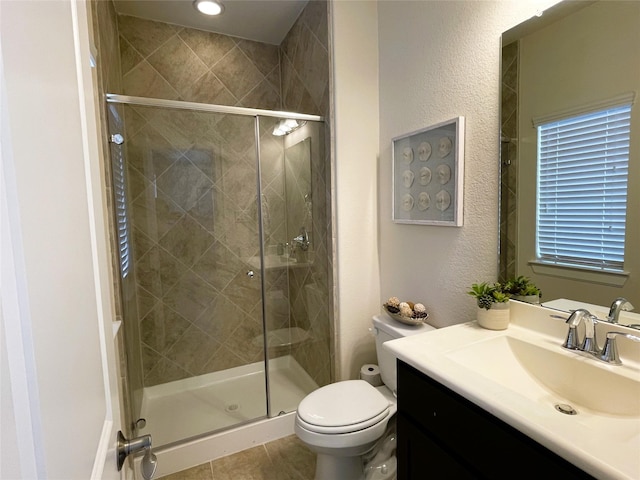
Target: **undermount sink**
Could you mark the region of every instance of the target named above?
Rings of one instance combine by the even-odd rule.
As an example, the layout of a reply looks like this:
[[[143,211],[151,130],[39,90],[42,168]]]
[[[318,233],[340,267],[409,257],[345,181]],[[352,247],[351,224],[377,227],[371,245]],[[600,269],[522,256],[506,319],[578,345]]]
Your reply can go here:
[[[640,357],[640,344],[622,341],[618,345],[623,364],[618,366],[606,364],[584,353],[564,349],[562,345],[568,328],[563,320],[551,317],[558,311],[542,307],[511,301],[511,323],[507,330],[497,331],[486,330],[471,322],[387,342],[384,346],[398,358],[468,399],[597,478],[640,479]],[[632,334],[638,331],[616,325],[598,324],[598,335],[602,343],[605,331],[622,330]]]

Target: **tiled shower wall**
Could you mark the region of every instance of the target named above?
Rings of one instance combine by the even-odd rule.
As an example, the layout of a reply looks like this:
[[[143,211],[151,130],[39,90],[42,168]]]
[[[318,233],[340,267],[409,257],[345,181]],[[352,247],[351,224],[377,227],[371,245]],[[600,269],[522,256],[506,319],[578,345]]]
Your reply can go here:
[[[315,114],[329,118],[329,64],[328,41],[328,5],[326,1],[310,1],[283,41],[280,46],[280,52],[282,76],[282,108],[287,111]]]
[[[502,135],[508,139],[501,143],[501,189],[500,212],[500,261],[499,280],[504,281],[515,276],[515,272],[517,237],[517,199],[516,190],[517,186],[518,130],[518,42],[514,42],[502,48],[502,70],[501,129]]]
[[[254,341],[261,331],[259,276],[249,281],[242,260],[258,255],[255,175],[252,140],[240,133],[241,118],[211,114],[173,113],[171,119],[153,108],[125,107],[130,197],[132,201],[133,245],[137,286],[131,298],[137,299],[143,362],[144,384],[148,386],[260,360],[263,353]],[[281,47],[125,16],[117,17],[122,87],[110,85],[104,90],[139,96],[322,114],[328,114],[328,70],[326,1],[310,2]],[[328,291],[329,261],[327,255],[329,207],[328,157],[323,154],[312,166],[314,234],[312,239],[315,263],[301,275],[285,271],[267,276],[267,309],[285,300],[291,307],[291,315],[284,318],[313,331],[313,340],[294,355],[321,385],[331,380]],[[266,120],[261,124],[263,200],[273,205],[283,200],[283,186],[279,182],[283,166],[282,146],[270,136],[271,126]],[[272,208],[269,228],[264,231],[268,243],[285,243],[290,235],[284,228],[284,209]],[[110,2],[98,2],[99,31],[113,31],[116,19]],[[268,317],[268,328],[282,328],[283,316]],[[198,195],[183,195],[181,185],[198,186]],[[154,141],[156,153],[150,159],[143,146]],[[301,294],[310,282],[314,287],[312,296]],[[321,304],[308,308],[309,297]],[[313,66],[309,59],[322,63]],[[211,137],[220,140],[214,146]]]
[[[244,259],[259,256],[254,129],[252,118],[226,115],[129,108],[130,114],[126,121],[128,134],[133,134],[128,150],[130,193],[133,205],[134,246],[145,387],[255,362],[264,358],[258,339],[262,330],[261,315],[260,276],[247,277]],[[270,109],[280,108],[278,47],[187,28],[120,15],[118,22],[124,94],[130,95]],[[158,159],[149,167],[140,156],[149,151],[148,145],[164,150],[165,161]]]
[[[312,246],[314,259],[310,268],[290,271],[289,290],[292,323],[308,330],[312,333],[312,340],[307,344],[294,347],[292,355],[314,379],[318,385],[325,385],[331,382],[334,362],[332,342],[334,336],[331,312],[333,311],[332,294],[333,288],[331,266],[331,217],[330,140],[330,92],[328,22],[328,3],[324,1],[310,1],[280,46],[283,109],[293,111],[316,114],[324,117],[324,144],[318,147],[312,144],[312,151],[318,153],[311,155]],[[295,230],[289,233],[289,238],[298,234]]]
[[[280,75],[278,47],[199,30],[122,15],[118,19],[123,91],[127,95],[266,109],[280,109]]]
[[[256,205],[256,183],[254,118],[185,111],[171,111],[155,108],[127,107],[127,158],[136,278],[138,285],[138,308],[143,349],[143,362],[146,386],[212,372],[259,361],[263,356],[261,344],[252,341],[262,333],[260,276],[257,270],[254,279],[247,276],[247,259],[258,257],[260,250]]]

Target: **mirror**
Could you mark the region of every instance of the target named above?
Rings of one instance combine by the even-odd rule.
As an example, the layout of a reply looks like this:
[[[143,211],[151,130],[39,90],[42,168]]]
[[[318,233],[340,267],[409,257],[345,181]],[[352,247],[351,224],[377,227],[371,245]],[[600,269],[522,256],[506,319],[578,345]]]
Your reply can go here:
[[[638,104],[632,105],[625,242],[624,273],[607,272],[545,265],[535,261],[536,177],[537,137],[532,122],[534,117],[566,111],[626,94],[637,95],[640,90],[640,28],[640,1],[564,1],[545,11],[541,17],[534,17],[504,33],[502,37],[501,133],[501,175],[499,280],[522,275],[530,278],[542,289],[542,304],[559,299],[565,299],[608,307],[616,297],[625,297],[636,306],[636,313],[640,312],[640,199],[640,115]],[[551,302],[552,306],[562,308],[563,302]],[[529,63],[533,58],[538,61],[535,67]]]

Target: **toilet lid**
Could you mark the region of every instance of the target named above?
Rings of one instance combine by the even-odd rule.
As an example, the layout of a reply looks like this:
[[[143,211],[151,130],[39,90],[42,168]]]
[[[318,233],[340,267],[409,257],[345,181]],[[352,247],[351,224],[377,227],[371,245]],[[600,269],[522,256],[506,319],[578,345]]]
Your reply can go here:
[[[338,427],[359,424],[384,414],[389,409],[389,401],[373,386],[362,380],[349,380],[339,382],[322,387],[307,395],[300,403],[298,407],[298,416],[308,424],[323,427]]]

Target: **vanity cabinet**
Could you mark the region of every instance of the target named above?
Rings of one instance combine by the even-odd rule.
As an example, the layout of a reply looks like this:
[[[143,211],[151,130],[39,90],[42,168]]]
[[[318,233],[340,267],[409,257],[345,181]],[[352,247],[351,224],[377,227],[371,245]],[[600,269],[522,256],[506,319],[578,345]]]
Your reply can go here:
[[[398,403],[397,438],[398,480],[418,480],[426,478],[467,479],[560,478],[564,480],[593,478],[556,454],[458,394],[405,363],[398,360]]]

